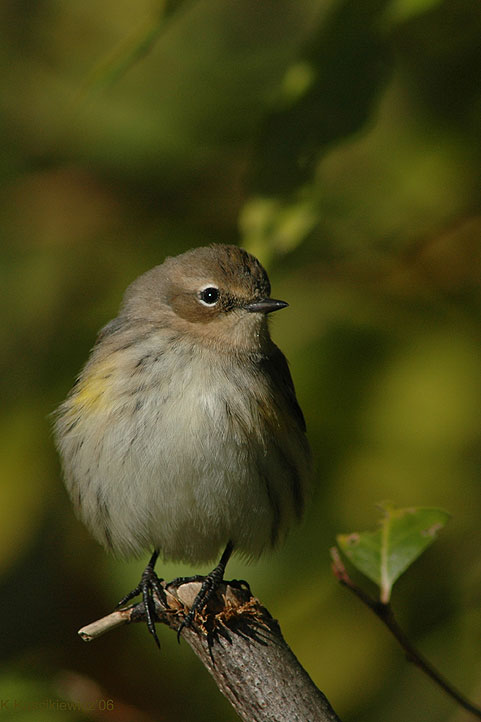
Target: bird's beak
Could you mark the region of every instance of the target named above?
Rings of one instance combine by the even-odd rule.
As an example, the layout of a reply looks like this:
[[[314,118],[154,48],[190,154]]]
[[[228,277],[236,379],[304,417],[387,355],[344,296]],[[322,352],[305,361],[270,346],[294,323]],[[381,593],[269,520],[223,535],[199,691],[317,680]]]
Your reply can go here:
[[[268,298],[264,298],[244,305],[244,309],[250,312],[258,312],[266,314],[286,307],[289,305],[285,301]]]

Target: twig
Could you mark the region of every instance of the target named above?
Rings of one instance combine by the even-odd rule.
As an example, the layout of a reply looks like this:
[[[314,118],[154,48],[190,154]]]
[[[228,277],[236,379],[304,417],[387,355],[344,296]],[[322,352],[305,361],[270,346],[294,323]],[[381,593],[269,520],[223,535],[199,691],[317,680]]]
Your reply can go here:
[[[340,722],[324,694],[316,687],[283,638],[277,622],[243,584],[232,582],[221,585],[217,598],[209,602],[208,610],[195,618],[195,627],[183,628],[182,636],[206,667],[239,716],[246,722]],[[163,583],[168,606],[156,597],[156,611],[158,620],[176,631],[192,605],[201,583],[196,581],[176,586]],[[145,612],[143,602],[122,610],[117,611],[82,628],[78,634],[86,641],[91,641],[122,624],[145,621]]]
[[[417,666],[427,675],[442,689],[465,709],[481,720],[481,709],[472,703],[441,674],[432,665],[412,644],[396,620],[391,606],[374,599],[358,586],[349,576],[336,547],[330,549],[333,573],[341,584],[351,590],[387,627],[402,647],[408,660]]]

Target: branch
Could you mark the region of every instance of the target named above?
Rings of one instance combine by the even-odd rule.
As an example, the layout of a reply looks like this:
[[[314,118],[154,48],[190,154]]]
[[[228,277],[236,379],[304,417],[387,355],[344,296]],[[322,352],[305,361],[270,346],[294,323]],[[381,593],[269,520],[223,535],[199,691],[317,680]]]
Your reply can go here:
[[[248,722],[340,722],[325,696],[314,684],[283,638],[278,624],[242,582],[222,583],[215,598],[209,602],[207,610],[195,617],[195,627],[183,629],[182,636],[212,675],[219,689],[228,699],[241,719]],[[176,586],[163,583],[167,604],[155,597],[157,620],[177,631],[201,586],[200,580]],[[80,629],[78,634],[86,641],[90,641],[123,624],[145,621],[145,610],[142,602],[127,608],[117,611]]]
[[[408,660],[417,666],[461,706],[481,720],[481,709],[472,703],[442,675],[433,666],[413,645],[399,625],[389,604],[382,603],[371,597],[350,578],[340,556],[337,547],[330,549],[333,573],[341,584],[349,589],[380,619],[393,635],[402,647]]]

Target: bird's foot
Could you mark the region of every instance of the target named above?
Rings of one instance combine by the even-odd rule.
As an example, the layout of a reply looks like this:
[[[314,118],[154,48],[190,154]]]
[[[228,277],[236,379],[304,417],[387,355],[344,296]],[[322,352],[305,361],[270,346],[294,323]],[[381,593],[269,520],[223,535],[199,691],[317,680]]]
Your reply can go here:
[[[137,596],[141,594],[144,605],[147,626],[150,633],[151,633],[158,648],[160,648],[160,643],[156,631],[155,624],[156,610],[154,596],[155,593],[167,606],[165,592],[160,582],[164,580],[158,577],[154,569],[156,561],[159,553],[155,551],[143,572],[139,584],[118,602],[116,609],[124,605]]]
[[[230,541],[224,552],[218,565],[205,577],[200,576],[179,578],[174,581],[178,587],[183,583],[194,581],[202,581],[201,588],[196,596],[192,605],[180,625],[177,631],[177,638],[180,643],[180,636],[184,628],[192,626],[196,614],[202,611],[212,598],[214,597],[219,586],[223,581],[226,564],[230,557],[233,549],[233,545]]]
[[[177,631],[177,636],[179,643],[181,633],[185,627],[191,627],[195,617],[198,612],[202,611],[209,602],[215,596],[217,589],[223,580],[223,570],[218,571],[217,567],[205,577],[198,578],[188,578],[180,583],[185,583],[189,581],[202,581],[201,587],[195,598],[193,603],[188,612],[182,621]]]
[[[203,582],[206,576],[200,575],[194,575],[188,576],[177,577],[167,585],[172,587],[177,588],[184,584],[188,584],[192,582]]]

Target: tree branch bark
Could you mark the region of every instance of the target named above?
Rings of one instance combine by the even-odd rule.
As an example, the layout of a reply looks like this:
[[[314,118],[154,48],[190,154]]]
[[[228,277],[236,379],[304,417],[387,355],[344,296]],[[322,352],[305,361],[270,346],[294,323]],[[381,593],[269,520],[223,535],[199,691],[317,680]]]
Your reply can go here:
[[[316,687],[283,638],[278,624],[244,584],[232,582],[221,584],[216,597],[209,604],[207,610],[195,616],[195,627],[183,629],[182,636],[212,675],[219,689],[228,699],[241,719],[247,722],[341,722],[323,693]],[[162,583],[166,596],[165,602],[156,598],[156,611],[159,622],[177,630],[188,611],[202,583],[195,580],[178,586]],[[145,612],[143,602],[111,614],[79,630],[79,635],[87,642],[123,624],[145,621]]]

